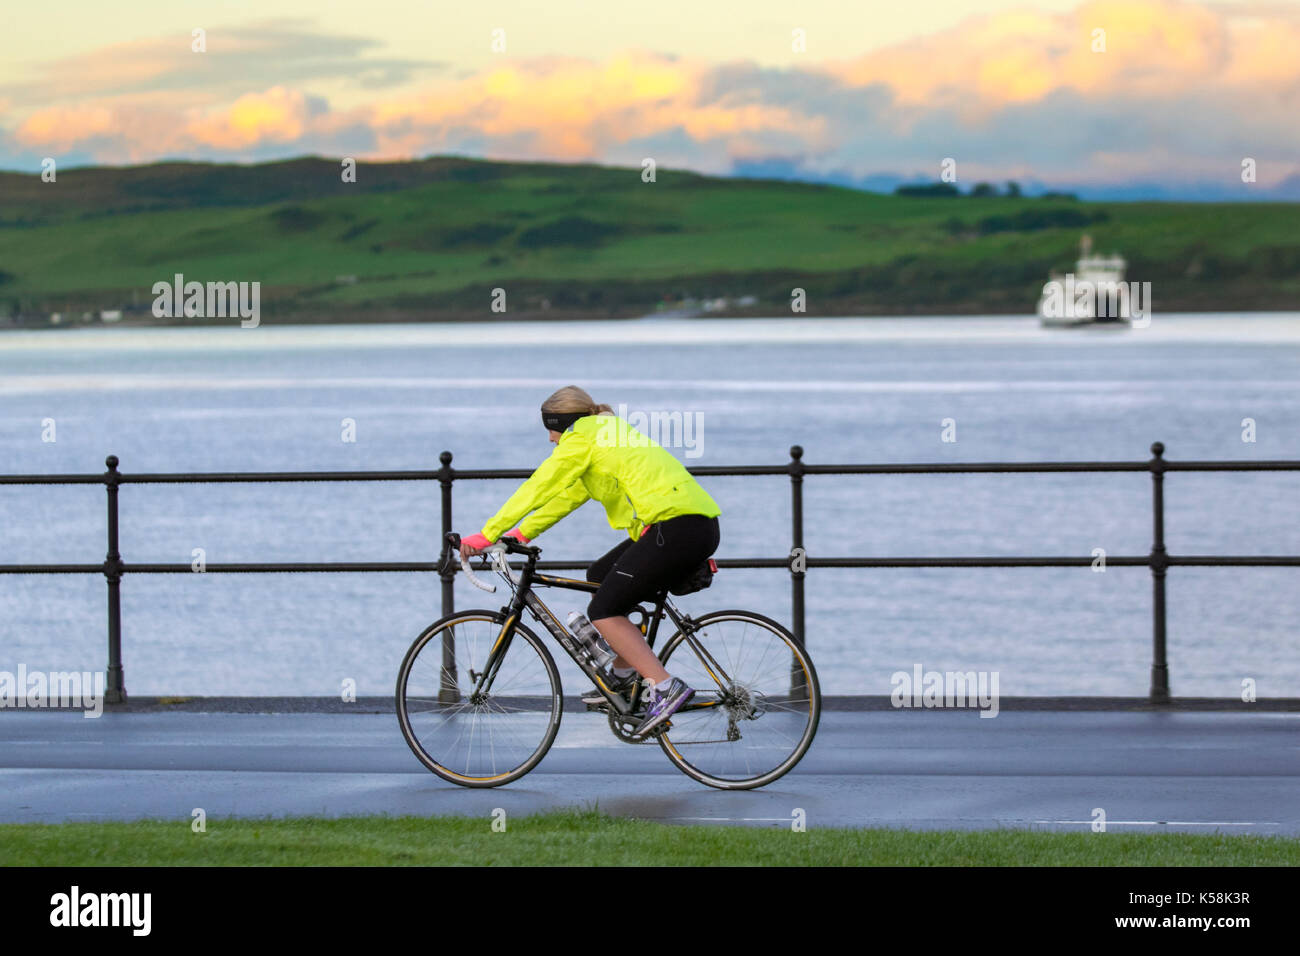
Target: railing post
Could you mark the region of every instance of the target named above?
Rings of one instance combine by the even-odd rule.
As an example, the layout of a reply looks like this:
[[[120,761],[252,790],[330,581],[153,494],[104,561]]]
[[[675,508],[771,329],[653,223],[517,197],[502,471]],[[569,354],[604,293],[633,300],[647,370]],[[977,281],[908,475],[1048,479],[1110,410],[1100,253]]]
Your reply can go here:
[[[791,461],[788,467],[791,481],[792,525],[792,544],[790,558],[792,593],[792,613],[793,635],[800,648],[805,648],[805,598],[804,583],[806,560],[803,545],[802,486],[804,468],[801,460],[804,449],[796,444],[790,448]],[[791,697],[795,699],[806,697],[807,688],[803,670],[795,660],[791,663]]]
[[[118,517],[118,489],[120,478],[117,468],[120,459],[111,454],[106,459],[107,470],[104,476],[107,495],[107,553],[103,568],[108,590],[108,664],[106,676],[105,703],[123,703],[127,699],[121,653],[121,619],[120,582],[122,574],[122,564],[119,548]]]
[[[449,628],[443,634],[442,666],[438,701],[443,704],[453,704],[459,702],[458,681],[456,670],[454,636]],[[438,479],[441,487],[441,517],[442,537],[439,547],[439,553],[445,545],[446,535],[453,531],[452,506],[452,484],[454,477],[451,467],[452,452],[445,450],[440,454],[441,467]],[[442,617],[454,613],[454,573],[449,566],[441,574],[441,587]]]
[[[1153,543],[1149,560],[1153,583],[1153,660],[1151,670],[1150,700],[1154,703],[1167,703],[1170,697],[1168,668],[1166,656],[1166,589],[1165,582],[1168,557],[1164,539],[1163,479],[1166,464],[1163,458],[1164,446],[1161,442],[1155,442],[1151,447],[1153,457],[1149,463],[1152,478],[1153,498]]]

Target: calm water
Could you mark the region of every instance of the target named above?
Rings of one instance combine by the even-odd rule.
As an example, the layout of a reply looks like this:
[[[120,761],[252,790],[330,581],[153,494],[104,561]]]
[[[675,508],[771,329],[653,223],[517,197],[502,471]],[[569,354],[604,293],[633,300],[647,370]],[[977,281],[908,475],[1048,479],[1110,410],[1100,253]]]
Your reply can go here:
[[[288,327],[251,329],[81,330],[0,335],[0,472],[99,472],[111,452],[126,472],[434,468],[446,448],[461,468],[534,467],[551,451],[535,409],[549,392],[571,382],[628,411],[683,411],[699,430],[675,453],[690,465],[781,463],[796,442],[809,462],[858,462],[1146,459],[1151,441],[1164,441],[1170,459],[1300,459],[1300,315],[1158,316],[1146,331],[1040,331],[1033,319],[683,320],[548,325]],[[809,644],[826,692],[886,694],[896,670],[998,670],[1002,694],[1145,694],[1149,680],[1152,584],[1146,568],[1107,569],[814,570],[807,579]],[[132,694],[333,694],[350,677],[364,696],[390,694],[402,653],[440,609],[435,575],[398,574],[128,575],[122,586],[126,684]],[[805,482],[806,547],[815,556],[894,555],[1142,555],[1150,549],[1150,477],[1125,475],[809,477]],[[130,486],[121,491],[121,549],[126,562],[189,562],[195,547],[210,561],[431,560],[438,548],[439,500],[436,484],[408,483]],[[1249,676],[1262,696],[1300,696],[1300,597],[1296,569],[1173,568],[1169,574],[1169,653],[1174,694],[1236,696]],[[1173,554],[1300,554],[1300,474],[1168,475],[1166,539]],[[0,576],[0,670],[101,670],[106,660],[105,587],[100,575]],[[105,550],[103,487],[0,487],[0,563],[101,561]],[[788,479],[711,478],[704,483],[723,509],[721,557],[783,557],[790,547]],[[709,591],[682,599],[688,610],[744,606],[790,621],[788,573],[724,571]],[[538,539],[548,558],[591,559],[620,541],[592,503]],[[475,531],[515,487],[496,481],[456,484],[457,530]],[[498,606],[499,600],[457,583],[457,607]],[[565,613],[583,602],[558,594],[553,606]],[[342,441],[343,419],[355,421],[356,442]],[[1245,418],[1255,420],[1256,442],[1242,442]],[[53,419],[56,442],[42,441],[43,420]],[[943,420],[953,420],[956,441],[943,442]],[[567,691],[581,688],[564,660]]]

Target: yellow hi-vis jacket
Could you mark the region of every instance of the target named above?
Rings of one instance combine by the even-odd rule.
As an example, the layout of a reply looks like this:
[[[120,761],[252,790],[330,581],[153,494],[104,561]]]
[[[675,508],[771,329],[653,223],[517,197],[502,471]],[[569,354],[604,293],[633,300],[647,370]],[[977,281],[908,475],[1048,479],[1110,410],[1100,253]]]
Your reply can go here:
[[[721,513],[719,507],[674,456],[617,416],[606,414],[582,417],[560,437],[553,452],[482,528],[481,533],[492,543],[518,522],[521,533],[531,540],[592,498],[604,505],[610,527],[625,530],[633,540],[638,539],[647,525],[691,513],[713,518]]]

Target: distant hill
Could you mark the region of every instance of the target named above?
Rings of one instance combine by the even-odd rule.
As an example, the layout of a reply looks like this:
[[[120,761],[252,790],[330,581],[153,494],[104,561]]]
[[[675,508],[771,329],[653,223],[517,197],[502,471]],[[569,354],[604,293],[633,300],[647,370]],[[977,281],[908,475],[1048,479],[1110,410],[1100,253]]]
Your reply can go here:
[[[660,168],[655,183],[642,182],[641,169],[435,157],[413,163],[359,163],[355,182],[343,182],[339,160],[308,158],[252,166],[182,163],[62,170],[53,184],[32,175],[0,173],[0,321],[120,309],[124,322],[151,321],[152,286],[181,272],[188,281],[260,281],[265,322],[502,318],[490,309],[494,289],[505,289],[507,318],[640,315],[662,308],[698,311],[706,301],[721,314],[789,314],[792,288],[806,290],[809,314],[1031,312],[1050,270],[1070,270],[1082,233],[1091,235],[1098,253],[1121,252],[1129,261],[1129,279],[1152,281],[1155,310],[1300,309],[1300,206],[1287,203],[1092,203],[1063,198],[880,195],[842,187],[785,181],[710,177]]]

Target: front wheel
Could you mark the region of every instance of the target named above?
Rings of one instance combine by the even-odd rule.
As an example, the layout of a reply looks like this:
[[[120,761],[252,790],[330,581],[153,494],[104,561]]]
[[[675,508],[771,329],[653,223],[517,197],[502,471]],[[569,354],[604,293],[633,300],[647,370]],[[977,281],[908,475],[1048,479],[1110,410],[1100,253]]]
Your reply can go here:
[[[809,749],[819,722],[822,698],[812,661],[787,629],[768,617],[747,611],[717,611],[696,620],[690,635],[679,630],[666,644],[661,659],[665,667],[695,690],[694,697],[672,716],[669,729],[657,737],[668,758],[686,774],[706,785],[727,790],[749,789],[769,784],[791,770]],[[691,643],[698,642],[704,654]]]
[[[495,787],[520,778],[540,762],[557,736],[562,712],[561,681],[552,657],[536,635],[517,622],[509,640],[492,660],[506,619],[500,611],[462,611],[435,622],[417,637],[401,664],[396,689],[396,709],[404,739],[424,766],[445,780],[467,787]],[[480,684],[480,679],[491,665],[495,670]]]

